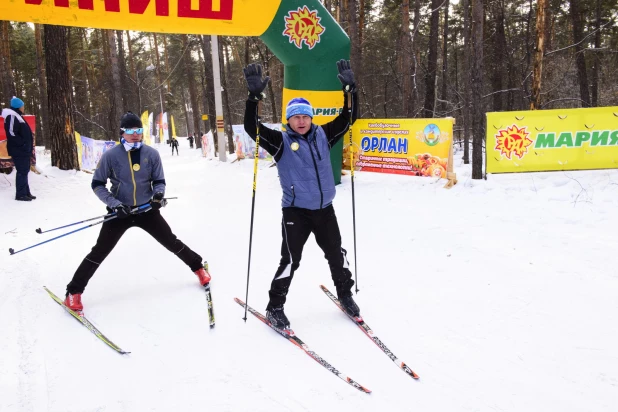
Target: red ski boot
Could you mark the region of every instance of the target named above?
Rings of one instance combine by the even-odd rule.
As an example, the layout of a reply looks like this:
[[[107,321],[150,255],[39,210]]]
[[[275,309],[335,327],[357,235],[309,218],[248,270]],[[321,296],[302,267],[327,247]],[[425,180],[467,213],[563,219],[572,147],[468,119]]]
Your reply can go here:
[[[208,272],[206,268],[203,267],[194,272],[198,277],[199,281],[202,286],[204,286],[210,282],[211,280],[211,276]]]
[[[79,312],[83,311],[83,305],[81,301],[81,293],[79,294],[68,294],[63,302],[65,306],[74,311]]]

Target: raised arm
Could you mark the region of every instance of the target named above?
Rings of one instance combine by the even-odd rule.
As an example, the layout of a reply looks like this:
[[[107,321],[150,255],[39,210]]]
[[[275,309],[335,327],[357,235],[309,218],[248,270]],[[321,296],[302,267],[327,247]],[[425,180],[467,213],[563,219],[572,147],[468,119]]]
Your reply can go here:
[[[283,151],[281,150],[283,140],[282,133],[278,131],[269,129],[261,124],[258,117],[258,105],[264,96],[263,92],[270,78],[267,76],[262,79],[262,67],[258,64],[250,64],[243,70],[248,89],[248,100],[247,98],[244,120],[244,128],[248,135],[255,141],[257,136],[257,128],[259,124],[260,144],[274,159],[275,161],[279,160]]]
[[[336,63],[339,71],[338,78],[342,84],[342,88],[344,92],[344,103],[341,113],[332,121],[322,125],[328,139],[329,146],[332,148],[344,135],[355,121],[358,113],[356,85],[353,72],[348,61],[342,59]],[[352,107],[347,107],[349,102]]]

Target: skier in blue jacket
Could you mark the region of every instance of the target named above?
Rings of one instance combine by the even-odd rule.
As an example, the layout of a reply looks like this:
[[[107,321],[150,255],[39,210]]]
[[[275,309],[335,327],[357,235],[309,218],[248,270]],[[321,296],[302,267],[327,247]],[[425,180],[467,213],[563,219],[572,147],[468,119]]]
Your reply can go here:
[[[259,122],[257,108],[269,79],[263,78],[260,64],[250,64],[243,70],[249,91],[244,120],[245,130],[252,139],[256,140],[256,131],[259,124],[260,145],[276,160],[282,192],[282,235],[281,260],[271,285],[266,315],[270,322],[279,329],[288,329],[290,325],[283,308],[292,279],[300,264],[303,248],[309,236],[313,233],[328,262],[339,300],[348,314],[355,317],[360,316],[359,309],[352,297],[353,281],[332,202],[336,192],[329,151],[345,134],[357,116],[357,98],[354,76],[348,61],[340,60],[337,64],[344,92],[344,105],[347,109],[348,93],[352,100],[352,110],[345,109],[332,121],[320,126],[313,124],[313,109],[305,98],[293,98],[286,107],[287,131],[283,132],[269,129]]]
[[[90,279],[127,230],[132,227],[138,227],[145,231],[171,252],[178,256],[197,276],[200,284],[205,285],[210,282],[211,277],[202,264],[202,258],[176,237],[158,209],[168,204],[164,196],[166,185],[160,155],[156,149],[142,144],[143,128],[140,118],[131,112],[127,112],[122,118],[120,124],[121,143],[103,154],[95,171],[91,185],[94,192],[101,201],[106,204],[109,212],[114,212],[117,217],[103,223],[96,244],[82,262],[68,285],[64,304],[71,309],[77,311],[83,311],[81,296]],[[145,206],[138,214],[132,212],[136,207]],[[108,179],[112,182],[111,190],[106,187]]]

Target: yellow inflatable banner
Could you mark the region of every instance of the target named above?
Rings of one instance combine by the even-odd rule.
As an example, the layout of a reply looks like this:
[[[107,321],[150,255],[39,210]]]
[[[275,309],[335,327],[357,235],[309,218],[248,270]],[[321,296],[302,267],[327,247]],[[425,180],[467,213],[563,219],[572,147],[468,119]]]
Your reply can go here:
[[[488,173],[547,171],[618,168],[618,107],[605,107],[601,108],[541,110],[533,111],[503,112],[487,113],[487,131],[486,140]]]
[[[449,151],[452,144],[453,118],[443,119],[357,119],[352,128],[355,170],[369,171],[385,173],[447,178]],[[347,135],[344,139],[344,162],[349,169],[349,139]]]
[[[0,15],[3,20],[7,20],[69,26],[143,31],[164,33],[187,34],[211,34],[241,36],[259,36],[269,27],[279,7],[281,0],[0,0]]]

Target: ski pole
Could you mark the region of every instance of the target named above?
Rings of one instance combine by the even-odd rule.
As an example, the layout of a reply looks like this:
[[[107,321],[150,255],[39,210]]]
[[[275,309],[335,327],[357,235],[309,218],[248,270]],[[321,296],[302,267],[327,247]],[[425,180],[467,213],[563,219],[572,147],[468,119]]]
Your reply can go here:
[[[35,231],[40,234],[49,232],[68,227],[83,223],[94,220],[102,218],[107,218],[115,215],[115,212],[109,214],[96,217],[69,224],[51,229],[47,230],[41,230],[41,228],[37,228]]]
[[[52,241],[69,235],[77,232],[108,221],[113,219],[118,216],[114,213],[113,215],[106,218],[100,221],[80,228],[45,241],[36,244],[20,250],[16,251],[12,248],[9,248],[10,255],[13,255],[38,246],[48,243]],[[131,214],[137,214],[149,210],[151,207],[149,203],[144,205],[137,207],[131,210]]]
[[[252,240],[254,216],[256,190],[258,166],[259,148],[259,137],[260,139],[259,130],[259,117],[261,101],[258,101],[256,124],[256,144],[254,156],[254,169],[252,191],[252,201],[250,225],[250,235],[249,244],[248,261],[247,282],[246,289],[245,308],[245,312],[243,320],[246,322],[247,318],[249,283],[251,260]]]
[[[355,280],[355,292],[358,293],[357,266],[357,256],[355,214],[355,197],[354,174],[354,161],[353,146],[352,127],[353,123],[352,112],[352,93],[348,92],[348,110],[350,118],[349,133],[350,168],[351,174],[352,201],[353,221],[354,262]]]
[[[9,248],[10,255],[13,255],[24,251],[44,244],[52,241],[69,235],[88,228],[108,221],[117,217],[118,216],[114,215],[100,221],[80,228],[53,238],[36,244],[26,248],[16,251],[12,248]]]

